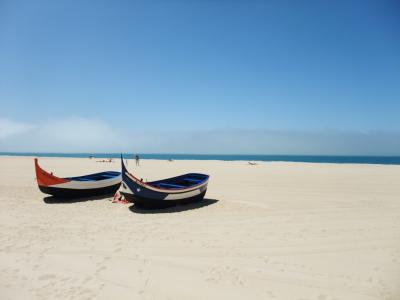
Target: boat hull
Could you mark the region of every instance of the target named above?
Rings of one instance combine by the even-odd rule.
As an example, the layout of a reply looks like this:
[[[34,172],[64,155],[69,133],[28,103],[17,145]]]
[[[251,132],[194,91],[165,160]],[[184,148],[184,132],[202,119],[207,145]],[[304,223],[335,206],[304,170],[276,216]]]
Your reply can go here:
[[[104,195],[105,196],[114,194],[120,187],[120,183],[113,185],[99,188],[85,189],[77,189],[63,188],[47,186],[39,186],[40,191],[46,194],[53,195],[51,196],[62,198],[80,198],[96,196]]]
[[[145,198],[135,195],[128,193],[121,192],[122,195],[130,202],[140,207],[149,208],[164,208],[176,206],[176,205],[187,204],[195,202],[200,201],[203,199],[205,195],[207,190],[204,190],[203,192],[195,196],[190,197],[176,200],[165,200]]]

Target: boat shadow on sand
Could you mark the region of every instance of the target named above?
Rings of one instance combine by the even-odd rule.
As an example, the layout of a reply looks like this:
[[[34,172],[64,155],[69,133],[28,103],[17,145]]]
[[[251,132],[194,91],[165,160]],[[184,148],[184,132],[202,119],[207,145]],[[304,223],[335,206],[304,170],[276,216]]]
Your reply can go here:
[[[175,206],[168,207],[164,208],[151,208],[135,205],[135,204],[129,207],[129,210],[134,213],[143,214],[153,214],[172,213],[176,213],[191,210],[197,209],[211,205],[216,203],[220,200],[214,199],[210,199],[206,198],[199,201],[191,203],[185,204],[178,204]]]
[[[91,201],[100,200],[104,200],[108,199],[108,200],[112,199],[113,195],[114,194],[110,194],[108,195],[95,196],[76,198],[65,198],[53,196],[48,196],[43,198],[43,201],[47,204],[71,204],[75,203]]]

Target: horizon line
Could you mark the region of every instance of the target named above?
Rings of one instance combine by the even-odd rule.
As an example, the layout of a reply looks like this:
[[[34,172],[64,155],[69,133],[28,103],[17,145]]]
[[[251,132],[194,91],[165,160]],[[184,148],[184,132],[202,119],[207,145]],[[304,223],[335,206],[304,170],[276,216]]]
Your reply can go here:
[[[18,154],[16,155],[24,154],[28,154],[27,156],[31,156],[30,154],[41,154],[39,155],[48,154],[89,154],[87,155],[94,154],[92,155],[100,154],[105,155],[103,154],[125,155],[123,154],[138,155],[185,155],[208,156],[286,156],[309,157],[364,157],[400,157],[400,154],[388,155],[377,155],[355,154],[247,154],[241,154],[209,153],[152,153],[142,152],[144,153],[136,152],[49,152],[27,151],[0,151],[0,155],[9,155]]]

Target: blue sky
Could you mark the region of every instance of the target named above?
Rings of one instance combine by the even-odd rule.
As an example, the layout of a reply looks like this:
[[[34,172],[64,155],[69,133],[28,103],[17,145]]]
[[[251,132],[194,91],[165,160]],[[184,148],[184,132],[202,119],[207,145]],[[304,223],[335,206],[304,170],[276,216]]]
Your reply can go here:
[[[54,151],[112,151],[225,153],[308,154],[400,154],[400,142],[391,141],[400,137],[400,5],[398,1],[99,1],[0,1],[0,151]],[[355,136],[364,143],[348,143],[349,136]],[[65,133],[65,139],[59,136],[58,131]],[[239,145],[246,139],[247,146]],[[201,136],[197,142],[192,136]],[[383,143],[377,150],[376,143]]]

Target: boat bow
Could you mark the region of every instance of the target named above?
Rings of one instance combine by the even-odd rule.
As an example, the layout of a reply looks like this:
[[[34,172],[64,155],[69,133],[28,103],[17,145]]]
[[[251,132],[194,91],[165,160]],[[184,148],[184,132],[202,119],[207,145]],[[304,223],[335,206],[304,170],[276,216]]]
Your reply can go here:
[[[70,182],[71,180],[60,178],[51,174],[41,168],[38,162],[38,158],[35,158],[35,164],[36,178],[39,186],[49,186],[57,184],[61,184],[63,183]]]

